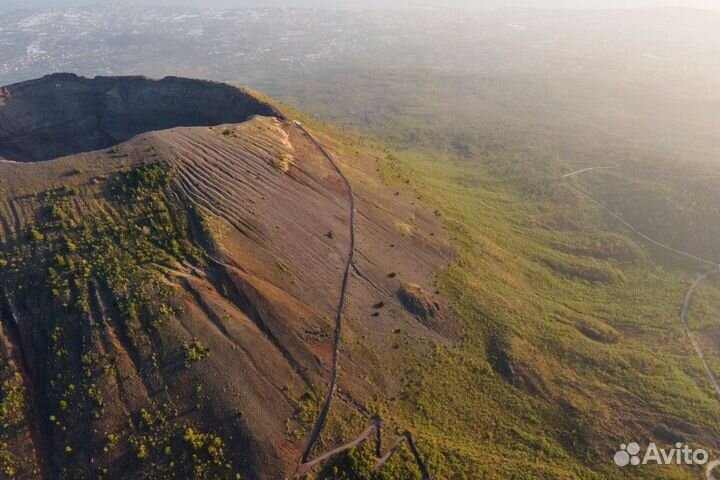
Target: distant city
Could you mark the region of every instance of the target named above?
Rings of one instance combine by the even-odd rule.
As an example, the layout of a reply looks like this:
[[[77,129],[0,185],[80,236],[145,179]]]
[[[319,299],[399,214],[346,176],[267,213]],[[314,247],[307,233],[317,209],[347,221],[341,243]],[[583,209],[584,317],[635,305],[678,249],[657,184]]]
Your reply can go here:
[[[0,83],[14,82],[58,71],[71,71],[86,75],[121,74],[144,74],[156,76],[175,74],[205,77],[221,80],[249,81],[260,72],[279,72],[290,75],[308,71],[321,64],[339,69],[365,61],[378,63],[375,53],[382,52],[379,63],[434,66],[440,66],[444,56],[433,47],[430,35],[434,27],[440,27],[442,19],[423,11],[416,12],[413,19],[403,15],[384,15],[377,12],[343,12],[297,9],[198,10],[157,7],[100,6],[87,8],[52,9],[37,11],[14,11],[0,17]],[[457,41],[474,42],[484,35],[469,28],[457,34]],[[422,44],[426,44],[428,50],[417,50]]]
[[[684,41],[677,41],[671,33],[681,27],[683,18],[708,27],[697,35],[717,35],[717,14],[688,10],[683,16],[669,15],[661,10],[630,14],[616,12],[594,13],[575,11],[541,13],[518,10],[474,13],[429,7],[400,11],[343,11],[281,8],[267,9],[205,9],[134,6],[112,4],[94,7],[13,11],[0,15],[0,84],[8,84],[63,70],[88,75],[142,74],[152,76],[181,75],[237,82],[260,88],[271,88],[281,80],[286,84],[298,78],[355,71],[416,70],[449,73],[505,74],[510,73],[543,75],[620,72],[666,81],[668,75],[717,74],[719,53],[711,48],[698,49],[691,32]],[[648,29],[639,28],[645,18],[665,27]]]

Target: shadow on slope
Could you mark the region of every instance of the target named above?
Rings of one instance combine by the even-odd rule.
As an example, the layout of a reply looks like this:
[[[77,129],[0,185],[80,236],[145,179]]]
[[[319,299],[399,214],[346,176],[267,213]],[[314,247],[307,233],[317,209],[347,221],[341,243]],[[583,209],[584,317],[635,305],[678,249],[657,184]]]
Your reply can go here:
[[[283,117],[276,109],[242,90],[225,84],[174,77],[154,80],[143,77],[97,77],[90,79],[70,74],[55,74],[38,79],[11,85],[0,90],[0,158],[23,162],[39,161],[112,147],[142,133],[182,126],[213,126],[228,123],[241,123],[256,115]]]

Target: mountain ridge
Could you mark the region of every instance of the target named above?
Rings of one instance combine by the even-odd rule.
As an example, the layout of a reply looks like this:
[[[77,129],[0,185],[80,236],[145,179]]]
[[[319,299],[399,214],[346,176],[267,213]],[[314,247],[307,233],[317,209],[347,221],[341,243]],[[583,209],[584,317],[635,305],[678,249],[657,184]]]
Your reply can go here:
[[[39,472],[69,478],[91,475],[125,478],[162,475],[222,478],[237,474],[252,478],[281,478],[294,473],[331,363],[331,318],[339,288],[347,231],[345,186],[307,134],[283,116],[250,115],[240,123],[223,123],[149,131],[112,146],[38,162],[0,162],[0,191],[0,230],[3,288],[2,333],[9,370],[2,377],[19,392],[10,444],[23,446],[0,454],[17,478],[37,478]],[[447,342],[455,328],[449,316],[422,321],[404,307],[398,293],[406,282],[432,292],[432,273],[449,260],[449,249],[437,218],[412,198],[381,185],[376,163],[383,153],[357,143],[340,143],[317,126],[311,128],[337,159],[357,188],[359,217],[358,258],[348,299],[347,342],[365,342],[368,353],[358,357],[341,348],[340,415],[359,414],[355,405],[369,405],[375,395],[392,395],[397,388],[393,372],[376,372],[377,355],[401,358],[405,349],[423,351],[427,342]],[[52,82],[76,82],[79,76],[46,77]],[[0,107],[0,117],[18,98],[10,87],[11,101]],[[396,338],[402,329],[405,345],[398,350]],[[18,452],[38,461],[19,462]],[[42,440],[33,440],[33,428]]]

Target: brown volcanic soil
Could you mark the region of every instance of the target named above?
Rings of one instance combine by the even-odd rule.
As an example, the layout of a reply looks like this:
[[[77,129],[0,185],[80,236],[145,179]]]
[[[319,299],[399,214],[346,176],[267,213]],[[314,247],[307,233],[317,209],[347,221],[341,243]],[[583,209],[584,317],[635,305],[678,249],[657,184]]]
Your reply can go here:
[[[294,475],[313,420],[298,415],[311,393],[319,404],[329,380],[334,314],[338,302],[349,233],[347,192],[336,172],[309,138],[271,106],[234,87],[174,78],[157,81],[134,78],[89,80],[63,75],[9,87],[0,111],[0,155],[23,162],[70,154],[55,160],[33,163],[0,162],[0,240],[3,253],[30,242],[28,233],[44,214],[37,194],[61,187],[75,191],[73,206],[83,217],[102,213],[119,221],[127,214],[108,198],[108,185],[116,174],[147,163],[167,164],[172,172],[169,200],[190,220],[186,234],[213,259],[206,264],[184,261],[162,266],[147,264],[145,268],[158,270],[182,307],[181,313],[151,331],[119,314],[111,294],[102,284],[91,288],[91,322],[78,325],[29,291],[42,285],[18,287],[3,269],[0,348],[2,380],[22,384],[26,401],[16,426],[2,437],[17,461],[17,478],[55,478],[64,470],[89,477],[106,468],[108,478],[142,478],[151,474],[153,467],[142,461],[129,439],[138,431],[142,411],[158,412],[170,403],[175,414],[167,423],[216,433],[224,439],[230,460],[244,478],[277,479]],[[337,140],[320,129],[309,129],[329,151],[354,185],[357,211],[356,267],[350,283],[344,331],[337,408],[347,412],[370,402],[374,395],[395,396],[401,386],[391,365],[402,364],[403,351],[396,348],[398,330],[408,336],[402,348],[427,349],[427,340],[447,343],[457,330],[433,287],[432,272],[444,266],[450,255],[441,225],[417,200],[384,187],[377,174],[379,151]],[[67,331],[89,339],[70,353],[97,353],[112,359],[113,368],[96,382],[105,402],[100,416],[58,428],[48,420],[59,411],[49,397],[57,373],[45,357],[48,318],[60,318]],[[410,313],[399,300],[400,289],[406,284],[416,285],[441,311],[430,321]],[[197,340],[210,350],[207,359],[183,366],[183,346]],[[69,112],[71,119],[42,117],[43,104],[52,112]],[[110,434],[119,436],[112,449],[104,451]],[[362,356],[345,345],[363,343]],[[80,360],[66,367],[82,371]],[[67,143],[67,128],[77,132]]]

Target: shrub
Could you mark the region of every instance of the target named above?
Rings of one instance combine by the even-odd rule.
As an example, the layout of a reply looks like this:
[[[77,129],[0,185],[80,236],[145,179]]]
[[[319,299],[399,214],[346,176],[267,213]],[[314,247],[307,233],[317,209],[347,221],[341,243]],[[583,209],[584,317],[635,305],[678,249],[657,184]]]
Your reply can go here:
[[[205,348],[201,343],[201,342],[196,339],[192,344],[183,343],[183,347],[185,359],[185,366],[188,367],[192,364],[203,360],[209,356],[209,349]]]

